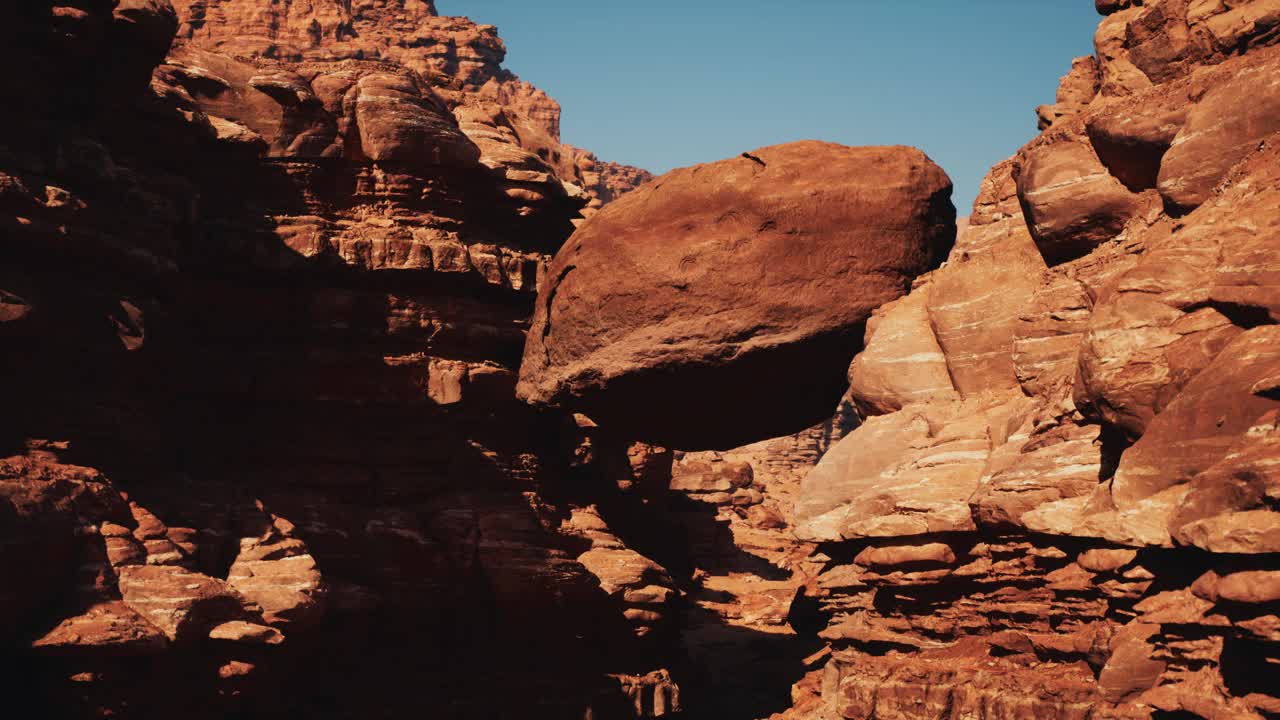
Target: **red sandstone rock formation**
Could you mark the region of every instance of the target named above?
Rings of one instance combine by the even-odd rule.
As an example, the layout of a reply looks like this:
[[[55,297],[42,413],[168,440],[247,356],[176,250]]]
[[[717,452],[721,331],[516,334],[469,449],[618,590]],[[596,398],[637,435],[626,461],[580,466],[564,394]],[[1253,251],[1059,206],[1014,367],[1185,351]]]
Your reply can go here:
[[[671,473],[671,512],[687,538],[689,565],[694,568],[688,596],[689,610],[680,640],[691,664],[701,672],[686,681],[691,706],[713,717],[758,717],[788,706],[789,685],[799,679],[821,646],[806,623],[805,609],[792,604],[807,588],[814,588],[823,561],[813,557],[813,544],[796,542],[792,507],[803,477],[834,444],[859,424],[860,415],[847,399],[830,419],[803,432],[727,450],[679,453]]]
[[[815,622],[829,650],[804,659],[815,671],[796,685],[788,718],[1269,717],[1279,713],[1274,596],[1274,459],[1276,322],[1277,118],[1269,97],[1280,68],[1271,45],[1280,22],[1272,2],[1107,4],[1094,58],[1076,60],[1053,108],[1041,109],[1042,135],[992,171],[946,266],[914,280],[910,295],[882,305],[867,324],[864,348],[850,367],[850,399],[868,418],[827,450],[803,479],[757,486],[752,465],[720,456],[683,456],[674,467],[673,488],[719,505],[740,550],[761,547],[748,531],[783,526],[796,534],[763,552],[787,586],[802,589],[787,615],[795,629]],[[766,607],[747,588],[768,580],[707,574],[689,597],[721,617],[746,618]],[[684,418],[617,396],[603,415],[623,431]],[[555,295],[550,335],[596,325],[573,317],[573,308],[593,302]],[[625,282],[596,262],[573,268],[580,283]],[[578,395],[599,392],[613,366],[601,361]],[[642,327],[679,326],[681,305],[666,303],[666,314]],[[696,623],[689,626],[690,652],[708,657]],[[628,318],[600,323],[596,338],[633,324]]]
[[[663,656],[639,645],[608,593],[608,575],[580,560],[582,542],[559,526],[571,513],[556,420],[514,400],[515,368],[541,270],[588,204],[620,194],[641,171],[601,169],[589,155],[558,145],[555,103],[500,69],[501,45],[492,29],[436,16],[429,3],[240,3],[127,1],[9,4],[0,13],[0,87],[18,112],[0,117],[0,346],[0,387],[7,404],[0,437],[0,605],[5,620],[6,698],[41,717],[225,717],[239,713],[342,716],[369,712],[492,718],[518,709],[540,715],[673,712],[679,702]]]
[[[1113,717],[1264,718],[1279,713],[1275,608],[1266,589],[1276,570],[1274,504],[1266,499],[1274,478],[1274,447],[1277,300],[1280,116],[1270,105],[1280,66],[1274,47],[1280,11],[1274,2],[1198,3],[1103,3],[1096,58],[1077,59],[1059,91],[1058,105],[1039,111],[1043,133],[988,176],[967,229],[944,267],[917,280],[909,296],[880,308],[851,370],[851,397],[872,416],[830,450],[803,481],[795,508],[797,534],[829,561],[815,584],[832,658],[798,685],[789,718]],[[1213,590],[1229,575],[1237,601]]]
[[[926,273],[940,244],[928,200],[947,184],[936,167],[914,163],[928,182],[886,192],[882,178],[842,171],[837,147],[809,145],[791,183],[803,191],[852,187],[835,217],[776,213],[777,148],[665,179],[582,226],[578,292],[544,267],[578,221],[645,178],[559,142],[557,105],[504,70],[497,32],[417,1],[63,0],[0,7],[0,91],[16,111],[0,117],[0,439],[0,598],[6,707],[37,717],[654,717],[904,718],[1266,718],[1279,716],[1277,456],[1280,451],[1280,216],[1279,7],[1275,1],[1101,0],[1095,57],[1075,60],[1053,106],[1038,109],[1043,134],[991,172],[945,265]],[[686,316],[713,332],[635,394],[616,394],[590,418],[531,408],[516,400],[516,370],[539,289],[553,328],[527,346],[590,357],[640,325],[656,337]],[[715,347],[739,349],[759,334],[775,346],[834,327],[862,336],[745,389]],[[590,256],[590,242],[624,249],[676,214],[678,241],[728,244],[688,254],[704,273]],[[854,249],[913,250],[876,259],[895,268],[893,287],[831,284],[851,259],[777,236],[786,229],[845,237]],[[710,210],[671,213],[706,189],[674,187],[712,172],[754,178]],[[705,323],[706,305],[678,301],[707,282],[732,323]],[[834,418],[793,435],[765,439],[829,413],[848,365],[849,392]],[[648,301],[601,313],[599,298],[620,287]],[[765,418],[771,386],[807,409]],[[890,229],[848,230],[871,209]],[[639,436],[671,440],[677,451],[634,441]],[[768,303],[737,303],[763,287]],[[602,389],[574,378],[583,398]]]
[[[465,132],[480,144],[503,145],[490,167],[510,166],[513,152],[529,167],[515,167],[527,174],[553,174],[558,180],[571,184],[570,194],[581,194],[588,202],[587,214],[650,178],[643,170],[601,161],[591,153],[560,143],[560,105],[542,91],[524,82],[501,66],[507,50],[493,25],[478,25],[464,17],[439,17],[431,0],[380,0],[353,4],[336,0],[264,5],[256,0],[177,0],[175,4],[181,23],[178,33],[179,44],[204,48],[225,56],[270,58],[293,62],[358,60],[387,62],[418,74],[457,116]]]
[[[816,141],[765,148],[731,160],[674,171],[619,201],[584,225],[557,255],[540,295],[522,365],[518,394],[533,403],[578,409],[617,433],[681,448],[725,448],[746,441],[797,431],[822,419],[839,396],[847,361],[872,310],[904,293],[913,277],[933,267],[948,248],[954,222],[949,179],[921,152],[908,148],[850,148]],[[721,408],[732,406],[744,387],[752,387],[758,412],[724,415]]]

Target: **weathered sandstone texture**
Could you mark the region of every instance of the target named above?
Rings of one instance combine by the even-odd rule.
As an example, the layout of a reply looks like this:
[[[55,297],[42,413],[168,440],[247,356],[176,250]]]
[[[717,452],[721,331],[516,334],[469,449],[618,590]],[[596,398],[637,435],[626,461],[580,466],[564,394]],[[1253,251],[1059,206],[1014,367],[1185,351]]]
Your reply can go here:
[[[1280,7],[1269,1],[1104,3],[1096,56],[1075,60],[1053,106],[1039,109],[1041,136],[992,169],[945,265],[910,278],[909,293],[882,296],[858,328],[865,336],[848,372],[852,421],[826,436],[821,453],[805,454],[784,438],[727,451],[675,454],[670,488],[714,510],[733,538],[732,548],[768,562],[714,568],[702,542],[687,547],[695,571],[687,600],[736,626],[769,631],[782,609],[768,600],[794,588],[783,630],[766,661],[690,615],[682,642],[723,698],[753,697],[755,714],[778,711],[769,683],[743,667],[768,668],[772,678],[804,673],[780,717],[861,720],[876,718],[1263,718],[1280,716],[1280,639],[1277,616],[1276,428],[1279,415],[1280,116],[1271,105],[1280,69]],[[522,365],[521,396],[583,410],[620,438],[722,446],[782,431],[772,393],[785,386],[791,400],[817,383],[822,354],[808,347],[805,377],[774,369],[769,382],[745,380],[705,339],[722,328],[735,348],[769,336],[769,315],[742,298],[755,282],[719,307],[696,293],[740,270],[721,261],[713,281],[679,276],[687,252],[663,253],[671,237],[714,243],[720,207],[677,185],[698,203],[688,219],[660,180],[584,224],[557,257]],[[772,165],[764,151],[706,168],[709,189],[719,188],[717,166],[764,174]],[[842,292],[803,317],[820,319],[863,296]],[[791,459],[790,472],[764,473],[766,446]],[[642,293],[630,284],[661,261],[669,265]],[[731,255],[772,280],[744,242]],[[752,716],[721,699],[717,716]],[[721,316],[760,322],[739,334]],[[828,279],[842,267],[827,257]]]
[[[558,105],[505,69],[497,29],[439,15],[429,0],[30,0],[0,5],[0,12],[0,354],[0,689],[8,715],[44,718],[690,718],[824,720],[1263,720],[1280,717],[1280,8],[1277,0],[1101,0],[1094,56],[1073,61],[1053,104],[1036,110],[1041,135],[991,170],[957,236],[947,177],[917,150],[797,143],[649,179],[560,142]]]
[[[1147,1],[1102,3],[1096,57],[1075,60],[1054,105],[1038,110],[1042,134],[991,173],[945,266],[915,280],[910,295],[878,308],[850,370],[850,397],[868,418],[827,452],[802,481],[794,505],[795,535],[825,565],[792,608],[814,605],[830,655],[795,686],[793,707],[779,717],[822,720],[884,718],[1268,718],[1280,716],[1280,624],[1273,586],[1280,567],[1277,514],[1280,321],[1280,118],[1273,100],[1280,81],[1280,3]]]
[[[639,169],[601,161],[590,153],[560,142],[560,106],[555,100],[501,66],[507,52],[495,26],[477,24],[463,17],[439,17],[432,0],[374,0],[354,3],[328,0],[294,3],[264,3],[259,0],[173,0],[179,16],[178,40],[230,57],[272,58],[297,63],[360,60],[401,68],[426,82],[455,115],[466,134],[495,158],[484,163],[488,168],[552,174],[588,201],[585,216],[651,177]]]
[[[694,568],[688,594],[689,607],[680,641],[694,670],[689,680],[693,708],[709,717],[760,717],[789,706],[791,684],[800,679],[822,644],[805,623],[805,609],[792,606],[804,587],[813,588],[823,563],[812,556],[815,545],[795,542],[792,506],[802,478],[837,441],[859,425],[861,415],[848,399],[842,400],[833,417],[805,431],[728,450],[678,453],[672,469],[668,507],[686,540],[689,565]]]
[[[851,148],[815,141],[759,149],[730,160],[673,171],[609,206],[580,229],[556,255],[538,299],[521,369],[518,395],[532,403],[580,410],[618,434],[681,448],[720,448],[797,431],[822,419],[840,394],[849,357],[856,351],[865,322],[876,307],[905,293],[914,277],[936,266],[949,248],[955,219],[949,178],[919,150],[903,147]],[[723,413],[751,387],[753,412]]]
[[[177,2],[162,0],[5,2],[0,19],[0,242],[0,607],[5,713],[47,718],[408,717],[628,717],[671,714],[681,705],[663,653],[633,631],[609,564],[592,563],[588,543],[562,528],[587,481],[570,482],[564,417],[536,412],[514,399],[515,374],[537,285],[552,254],[586,212],[645,177],[642,171],[608,166],[559,142],[556,103],[501,68],[502,46],[493,28],[436,15],[429,1]],[[667,572],[644,575],[660,596]]]

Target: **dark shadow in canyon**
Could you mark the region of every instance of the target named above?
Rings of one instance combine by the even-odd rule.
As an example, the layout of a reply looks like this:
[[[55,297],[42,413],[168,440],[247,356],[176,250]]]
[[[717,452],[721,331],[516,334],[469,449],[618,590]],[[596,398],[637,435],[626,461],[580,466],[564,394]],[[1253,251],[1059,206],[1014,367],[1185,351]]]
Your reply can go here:
[[[717,614],[690,604],[685,610],[684,621],[686,628],[683,643],[688,656],[687,665],[678,671],[687,713],[683,717],[705,720],[754,720],[790,708],[792,687],[810,669],[803,664],[805,659],[823,647],[824,643],[813,636],[763,632],[730,624]]]
[[[330,215],[355,195],[359,168],[336,161],[279,162],[217,151],[153,108],[143,114],[69,108],[126,173],[149,183],[133,196],[89,175],[71,187],[93,201],[85,215],[72,217],[70,241],[48,242],[43,229],[8,238],[13,266],[0,271],[0,287],[31,305],[30,313],[0,329],[16,351],[0,356],[0,383],[10,409],[0,421],[0,449],[20,455],[32,438],[56,441],[58,461],[95,468],[169,526],[201,530],[196,569],[224,578],[237,550],[238,516],[257,502],[295,525],[330,585],[330,610],[318,628],[291,631],[281,647],[177,646],[156,657],[79,651],[72,657],[18,650],[4,660],[9,697],[28,698],[45,713],[69,718],[128,706],[131,717],[251,718],[286,717],[364,718],[373,707],[384,717],[580,718],[584,704],[596,704],[596,720],[629,716],[630,706],[607,673],[641,673],[670,665],[689,717],[746,718],[784,706],[813,639],[746,630],[690,603],[680,610],[670,633],[638,643],[616,604],[574,560],[581,544],[549,529],[525,494],[594,501],[623,542],[667,567],[688,591],[694,567],[780,579],[786,574],[740,548],[711,508],[666,495],[646,503],[620,493],[612,478],[574,476],[562,454],[561,416],[525,407],[502,382],[470,382],[460,403],[432,401],[421,364],[387,362],[416,353],[517,368],[534,295],[495,288],[477,274],[352,269],[331,252],[307,258],[282,243],[273,217]],[[527,238],[535,250],[568,235],[568,226],[517,227],[491,213],[491,177],[437,169],[441,199],[411,208],[469,223],[484,237]],[[27,642],[82,606],[53,601],[75,583],[83,546],[69,539],[65,549],[44,548],[50,602],[18,630]],[[31,136],[42,167],[55,168],[76,152],[53,126]],[[389,319],[409,313],[406,301],[436,312],[428,327],[393,327]],[[696,626],[699,652],[688,654],[676,629]],[[218,678],[232,662],[254,667],[248,675]],[[71,525],[47,528],[52,538],[74,537]],[[689,551],[695,539],[707,546],[696,562]],[[169,269],[148,264],[150,256],[173,264]]]
[[[30,437],[57,440],[59,461],[95,468],[170,526],[202,530],[200,569],[223,577],[234,556],[238,510],[257,501],[295,524],[331,585],[331,612],[319,628],[295,632],[278,648],[175,647],[159,657],[59,657],[20,652],[7,663],[23,669],[8,677],[24,696],[66,718],[127,703],[132,717],[171,716],[178,706],[190,717],[365,717],[372,706],[389,717],[575,717],[592,697],[618,691],[605,673],[651,670],[634,666],[625,620],[556,535],[543,527],[524,495],[557,479],[528,461],[555,447],[546,417],[516,401],[509,386],[491,379],[468,381],[462,402],[444,406],[429,398],[423,366],[384,359],[424,351],[459,361],[493,361],[513,369],[520,355],[519,324],[530,312],[532,297],[494,289],[474,273],[450,276],[348,270],[329,257],[302,259],[277,239],[269,215],[307,210],[283,165],[220,165],[187,158],[201,172],[209,223],[180,229],[179,274],[158,286],[67,258],[65,249],[32,245],[19,259],[35,310],[10,337],[23,350],[2,359],[8,408],[0,435],[5,451],[20,455]],[[392,336],[393,296],[408,296],[452,316],[440,325]],[[122,297],[144,309],[145,336],[128,335],[117,316]],[[52,604],[21,631],[28,641],[77,608]],[[73,587],[78,554],[71,550],[50,568],[58,588]],[[220,667],[232,660],[260,666],[245,680],[218,681]],[[513,327],[504,335],[483,327]]]
[[[654,368],[641,372],[632,372],[610,381],[607,393],[600,393],[598,401],[584,403],[582,411],[618,436],[669,447],[726,450],[759,440],[800,432],[827,420],[848,386],[847,373],[849,362],[862,348],[863,324],[815,335],[805,341],[742,354],[725,364],[704,365],[686,364]],[[805,383],[760,383],[759,378],[780,378],[794,375],[798,368],[804,368]],[[750,393],[749,412],[743,412],[744,393]]]
[[[334,607],[320,628],[290,634],[286,645],[255,652],[175,649],[158,658],[22,658],[30,691],[77,717],[86,704],[129,701],[138,717],[161,716],[192,702],[192,717],[257,717],[280,711],[285,716],[362,717],[369,707],[380,707],[390,717],[569,717],[593,694],[609,695],[607,672],[642,671],[624,649],[631,633],[622,617],[555,534],[544,531],[522,494],[533,489],[491,458],[543,452],[550,441],[539,436],[544,418],[513,400],[472,408],[368,402],[375,388],[389,397],[422,395],[418,374],[383,363],[381,348],[371,347],[319,372],[311,349],[274,336],[277,347],[267,351],[238,332],[234,338],[197,324],[202,345],[191,344],[173,358],[199,358],[143,380],[164,410],[142,425],[120,420],[137,409],[116,407],[102,390],[121,388],[90,372],[83,383],[56,383],[67,395],[33,391],[9,437],[11,447],[31,436],[70,441],[62,460],[99,468],[120,488],[171,526],[231,530],[227,537],[202,547],[201,570],[223,577],[234,555],[236,510],[260,499],[268,509],[295,523],[334,589]],[[261,676],[245,682],[243,704],[214,693],[219,665],[233,659],[262,666]],[[113,695],[90,698],[65,678],[85,672],[101,673]],[[345,398],[315,399],[345,378],[356,378]],[[57,606],[28,638],[75,609]],[[63,588],[73,584],[75,555],[68,557]],[[361,608],[362,588],[381,601]],[[494,531],[511,530],[510,536],[486,537],[486,518]],[[171,396],[154,386],[161,379],[176,386]],[[246,348],[243,358],[217,348]],[[277,381],[244,383],[249,376]],[[123,392],[134,399],[151,394]]]

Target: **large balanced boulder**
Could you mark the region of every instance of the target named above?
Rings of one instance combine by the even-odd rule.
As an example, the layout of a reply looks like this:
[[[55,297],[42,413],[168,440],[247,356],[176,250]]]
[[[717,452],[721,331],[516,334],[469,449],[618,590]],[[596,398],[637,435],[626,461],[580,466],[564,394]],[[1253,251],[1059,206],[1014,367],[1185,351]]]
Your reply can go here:
[[[906,147],[850,147],[810,141],[765,148],[725,161],[676,170],[613,203],[578,230],[557,255],[541,288],[522,364],[518,394],[529,403],[576,409],[619,432],[657,443],[689,449],[727,447],[795,432],[828,417],[844,390],[846,366],[859,347],[864,326],[874,309],[908,292],[912,278],[938,265],[953,244],[955,215],[948,176],[919,150]]]

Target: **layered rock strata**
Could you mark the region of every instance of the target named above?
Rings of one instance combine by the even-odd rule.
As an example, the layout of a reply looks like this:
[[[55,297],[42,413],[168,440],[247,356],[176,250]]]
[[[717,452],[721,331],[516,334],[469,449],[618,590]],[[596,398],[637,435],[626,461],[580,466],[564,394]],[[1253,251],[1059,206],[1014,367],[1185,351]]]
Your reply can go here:
[[[686,540],[691,578],[681,644],[694,671],[686,681],[693,708],[709,717],[760,717],[789,706],[791,684],[798,680],[823,645],[812,636],[811,611],[802,600],[814,590],[823,563],[813,557],[814,544],[796,542],[793,506],[802,479],[833,445],[859,425],[860,413],[845,399],[830,419],[805,431],[728,450],[678,453],[671,472],[669,508]]]
[[[601,168],[588,156],[559,144],[555,103],[500,68],[502,49],[493,29],[437,15],[423,2],[269,4],[126,0],[13,4],[0,11],[3,92],[18,111],[0,118],[0,330],[2,390],[8,404],[0,434],[0,596],[8,699],[42,717],[357,716],[375,706],[390,716],[491,717],[520,710],[546,716],[672,714],[679,694],[658,653],[637,643],[602,571],[581,559],[583,542],[561,528],[571,495],[558,418],[532,411],[514,398],[515,368],[543,267],[589,206],[623,191],[643,172]]]
[[[585,218],[647,177],[560,143],[558,105],[501,67],[504,50],[494,28],[439,15],[428,0],[266,3],[235,0],[64,0],[7,4],[0,12],[0,89],[16,109],[0,117],[0,385],[8,406],[0,425],[0,603],[7,703],[40,717],[531,717],[1034,718],[1256,719],[1280,716],[1277,466],[1280,431],[1280,216],[1279,7],[1275,1],[1102,0],[1094,56],[1074,60],[1053,104],[1036,110],[1042,134],[992,171],[954,244],[945,175],[915,151],[802,143],[678,172]]]
[[[788,624],[801,635],[814,631],[826,648],[802,659],[787,718],[1270,717],[1277,714],[1273,523],[1271,434],[1277,412],[1275,311],[1277,120],[1269,95],[1278,72],[1272,2],[1107,4],[1095,57],[1075,61],[1053,107],[1040,110],[1042,134],[988,175],[965,229],[942,268],[914,277],[906,297],[884,298],[865,326],[864,347],[849,369],[849,399],[866,420],[830,447],[798,484],[756,484],[753,466],[722,456],[685,455],[673,465],[673,489],[738,510],[716,514],[748,528],[759,522],[791,530],[769,552],[780,581],[800,590],[788,609]],[[523,394],[531,399],[612,397],[603,424],[625,434],[672,433],[689,415],[608,392],[625,363],[597,360],[586,343],[557,347],[553,336],[607,338],[612,352],[636,325],[655,337],[705,314],[670,301],[655,320],[601,319],[596,294],[570,291],[547,296],[546,335],[526,349]],[[736,578],[707,574],[690,599],[724,617],[764,619],[769,612]],[[618,238],[607,212],[579,231],[581,263],[560,262],[584,288],[620,281],[589,255],[594,227]],[[652,398],[671,378],[657,374],[642,385]],[[738,551],[759,545],[747,532],[734,532]],[[534,390],[560,367],[568,379]],[[591,319],[575,319],[574,306],[593,308]],[[769,512],[791,494],[791,508]]]
[[[830,660],[797,685],[788,718],[1193,718],[1265,718],[1279,714],[1280,642],[1268,586],[1277,571],[1272,483],[1276,458],[1271,443],[1280,398],[1272,390],[1280,358],[1275,330],[1280,217],[1280,114],[1270,106],[1280,67],[1274,44],[1280,17],[1274,2],[1188,3],[1104,3],[1096,57],[1077,60],[1059,90],[1057,105],[1039,110],[1043,133],[987,177],[967,228],[943,268],[916,280],[910,295],[880,308],[850,372],[852,398],[870,417],[829,451],[804,480],[795,506],[798,539],[817,544],[825,564],[812,599],[821,606]]]

